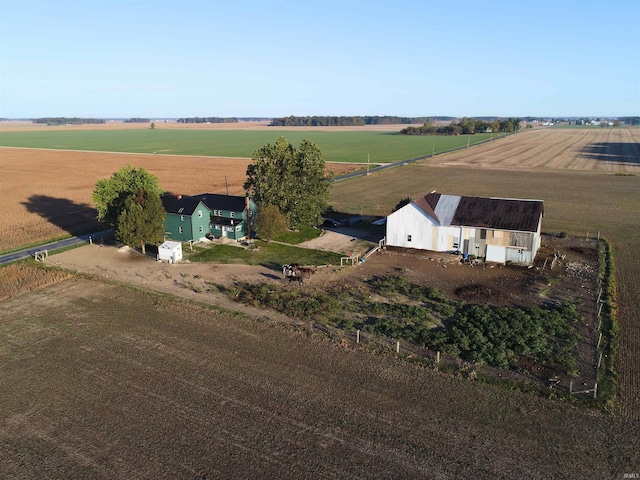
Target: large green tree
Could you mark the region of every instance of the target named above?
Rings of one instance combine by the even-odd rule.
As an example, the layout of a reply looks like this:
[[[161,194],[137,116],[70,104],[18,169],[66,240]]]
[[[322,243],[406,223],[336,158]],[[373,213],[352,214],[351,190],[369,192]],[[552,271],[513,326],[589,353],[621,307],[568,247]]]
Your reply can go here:
[[[129,165],[114,173],[110,178],[100,179],[95,186],[93,193],[93,200],[96,206],[98,213],[98,219],[104,222],[111,227],[116,227],[117,220],[124,207],[125,200],[133,194],[137,194],[141,191],[155,194],[159,196],[162,192],[158,184],[158,179],[143,168],[136,168]]]
[[[162,203],[158,194],[141,190],[136,193],[127,196],[124,202],[123,208],[117,219],[115,235],[120,242],[132,247],[140,247],[143,254],[146,253],[145,244],[159,245],[164,240],[164,228],[165,212]]]
[[[279,137],[274,144],[267,144],[252,154],[253,163],[247,167],[247,180],[243,187],[252,194],[257,206],[274,205],[286,216],[289,228],[297,228],[314,225],[320,223],[322,213],[328,205],[329,190],[328,177],[325,173],[325,161],[319,148],[310,140],[303,140],[297,150],[283,137]]]
[[[160,197],[162,191],[158,185],[158,179],[142,168],[127,166],[116,172],[110,178],[98,180],[92,196],[98,212],[98,219],[103,221],[115,230],[116,239],[129,246],[141,248],[145,254],[145,244],[159,244],[163,239],[165,214]]]

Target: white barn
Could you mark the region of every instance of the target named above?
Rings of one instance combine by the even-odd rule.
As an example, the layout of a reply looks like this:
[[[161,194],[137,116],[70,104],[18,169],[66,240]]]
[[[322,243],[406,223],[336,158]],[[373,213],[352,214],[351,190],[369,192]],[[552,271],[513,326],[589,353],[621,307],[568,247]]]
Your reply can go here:
[[[391,246],[428,250],[440,252],[458,252],[483,258],[487,261],[501,263],[511,262],[531,265],[540,246],[541,222],[544,210],[544,203],[540,200],[531,200],[444,195],[433,191],[427,195],[411,202],[387,217],[386,245]]]

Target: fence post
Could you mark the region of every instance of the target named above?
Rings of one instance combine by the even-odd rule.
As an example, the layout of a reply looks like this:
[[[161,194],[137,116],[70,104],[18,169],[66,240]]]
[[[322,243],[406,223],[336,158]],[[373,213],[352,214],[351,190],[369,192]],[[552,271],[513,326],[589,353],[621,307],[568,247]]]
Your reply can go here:
[[[597,384],[598,386],[597,381],[594,385],[593,394],[593,398],[596,399],[597,399]]]
[[[572,379],[570,382],[569,389],[569,393],[572,394],[573,394],[573,384],[574,380]]]
[[[358,329],[356,333],[356,341],[359,345],[360,341],[360,330]]]
[[[440,362],[440,351],[437,351],[436,354],[436,363],[439,364]]]
[[[399,353],[400,351],[400,343],[398,340],[396,343],[396,353]]]

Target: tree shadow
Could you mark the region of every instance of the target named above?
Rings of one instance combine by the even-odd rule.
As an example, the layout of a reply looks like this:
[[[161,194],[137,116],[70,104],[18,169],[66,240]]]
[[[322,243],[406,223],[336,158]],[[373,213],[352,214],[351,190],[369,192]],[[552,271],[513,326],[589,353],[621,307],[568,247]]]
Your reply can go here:
[[[36,213],[44,219],[54,225],[62,229],[71,235],[77,235],[103,229],[104,227],[97,219],[97,213],[96,209],[85,203],[78,203],[66,198],[59,198],[43,195],[31,195],[26,202],[21,202],[30,213]]]
[[[600,161],[604,161],[621,166],[640,165],[640,143],[608,142],[589,143],[581,149],[580,153],[582,157]]]

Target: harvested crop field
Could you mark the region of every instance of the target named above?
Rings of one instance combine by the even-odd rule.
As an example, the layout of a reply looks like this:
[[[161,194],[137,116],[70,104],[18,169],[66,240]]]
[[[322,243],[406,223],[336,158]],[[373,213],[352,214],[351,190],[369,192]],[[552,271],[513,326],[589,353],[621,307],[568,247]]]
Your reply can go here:
[[[261,322],[100,281],[74,279],[3,302],[0,317],[0,359],[4,384],[12,386],[0,396],[0,468],[8,478],[455,478],[621,478],[624,473],[638,471],[639,423],[530,395],[504,391],[488,385],[454,377],[384,356],[335,344],[320,336],[266,321]]]
[[[204,192],[219,193],[229,193],[233,195],[244,195],[243,183],[246,179],[246,170],[250,159],[103,153],[30,149],[0,148],[0,167],[3,173],[0,203],[0,250],[99,228],[92,202],[92,191],[98,179],[111,176],[114,172],[127,165],[143,167],[159,178],[160,186],[166,191],[190,195]],[[352,171],[360,167],[344,164],[328,164],[328,168],[338,174]]]
[[[428,165],[482,167],[514,170],[529,169],[549,169],[595,171],[606,173],[617,173],[640,174],[640,128],[578,129],[557,129],[522,131],[499,141],[479,146],[467,151],[458,152],[436,158],[432,161],[428,161]]]

